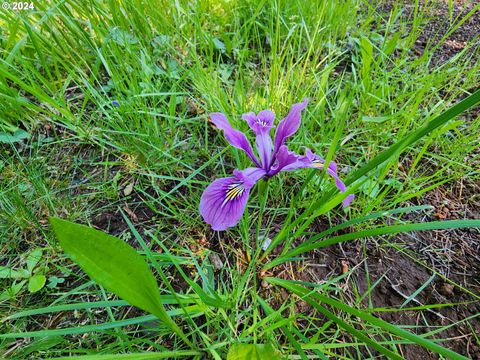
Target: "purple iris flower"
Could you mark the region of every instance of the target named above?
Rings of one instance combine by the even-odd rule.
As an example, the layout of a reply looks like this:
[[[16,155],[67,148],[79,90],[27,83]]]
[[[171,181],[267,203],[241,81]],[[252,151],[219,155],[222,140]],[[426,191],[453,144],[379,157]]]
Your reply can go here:
[[[273,126],[275,115],[272,111],[264,110],[256,114],[252,112],[243,115],[242,119],[246,121],[256,136],[257,158],[249,141],[244,133],[232,127],[224,114],[220,113],[211,113],[210,116],[213,123],[219,129],[224,131],[225,138],[231,145],[244,151],[256,166],[241,170],[235,169],[232,177],[221,178],[216,180],[207,187],[201,196],[200,205],[200,212],[205,222],[211,225],[212,229],[220,231],[236,225],[240,220],[244,212],[250,192],[256,182],[265,177],[269,178],[280,172],[308,168],[324,169],[324,159],[307,149],[303,156],[290,151],[285,144],[287,138],[291,137],[299,128],[301,122],[300,113],[307,105],[309,99],[305,98],[301,103],[294,104],[285,118],[278,124],[273,141],[269,134]],[[336,186],[342,193],[347,190],[345,185],[337,175],[337,164],[331,160],[326,172],[335,179]],[[343,207],[347,207],[353,199],[355,195],[348,195],[343,202]]]

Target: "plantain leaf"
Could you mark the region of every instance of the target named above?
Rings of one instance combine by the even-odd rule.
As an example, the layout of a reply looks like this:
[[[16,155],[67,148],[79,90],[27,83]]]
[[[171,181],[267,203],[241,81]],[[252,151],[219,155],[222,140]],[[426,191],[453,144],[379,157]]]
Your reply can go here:
[[[34,293],[37,292],[43,288],[46,282],[46,278],[45,275],[37,274],[29,278],[28,285],[28,289],[30,293]]]
[[[14,298],[20,292],[27,281],[28,280],[23,280],[18,283],[15,283],[8,288],[2,292],[0,294],[0,301],[8,300]]]
[[[120,239],[89,227],[56,218],[50,218],[50,222],[62,248],[92,279],[105,288],[131,304],[156,316],[180,336],[190,346],[188,339],[166,312],[162,304],[157,282],[144,259],[130,246]]]
[[[28,271],[31,275],[35,267],[41,259],[43,254],[43,250],[41,248],[37,248],[32,251],[29,254],[26,260],[27,268]]]
[[[280,354],[275,350],[271,344],[242,344],[238,343],[232,345],[229,351],[227,356],[227,360],[280,360],[281,358]]]
[[[18,279],[27,278],[31,275],[30,274],[26,269],[14,270],[8,267],[2,266],[0,266],[0,279],[6,279],[4,278],[14,279]]]
[[[0,143],[4,143],[11,144],[30,138],[30,134],[23,130],[19,129],[16,129],[12,134],[10,133],[0,133]]]

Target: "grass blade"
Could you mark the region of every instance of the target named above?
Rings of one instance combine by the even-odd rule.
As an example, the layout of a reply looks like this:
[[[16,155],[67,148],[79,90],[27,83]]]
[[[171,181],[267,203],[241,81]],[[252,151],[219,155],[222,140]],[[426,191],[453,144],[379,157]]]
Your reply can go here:
[[[323,241],[316,242],[317,238],[314,237],[293,249],[283,255],[278,257],[264,266],[264,269],[268,269],[287,261],[294,257],[312,250],[329,246],[351,240],[368,237],[388,234],[392,234],[405,232],[431,230],[450,229],[467,228],[480,227],[480,220],[452,220],[450,221],[437,221],[424,223],[404,224],[380,227],[336,236],[335,236]]]
[[[467,358],[451,350],[445,348],[421,336],[409,332],[382,320],[368,313],[351,307],[339,301],[333,299],[329,297],[295,284],[295,282],[274,278],[267,278],[266,281],[272,284],[281,286],[300,296],[311,305],[323,313],[320,303],[324,303],[352,315],[381,328],[401,338],[411,341],[420,346],[452,359],[459,359],[466,360]],[[394,358],[402,359],[403,358],[393,353]],[[358,334],[351,332],[356,336]],[[341,323],[337,323],[342,327]],[[373,340],[369,339],[371,343]]]

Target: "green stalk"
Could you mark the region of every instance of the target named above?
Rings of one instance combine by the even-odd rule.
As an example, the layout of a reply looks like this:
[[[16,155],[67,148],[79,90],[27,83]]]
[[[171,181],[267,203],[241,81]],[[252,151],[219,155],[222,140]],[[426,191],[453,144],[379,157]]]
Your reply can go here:
[[[258,256],[262,248],[263,243],[259,239],[263,216],[268,198],[269,190],[269,186],[270,182],[266,179],[262,179],[258,184],[258,192],[260,204],[260,208],[257,225],[255,239],[255,255],[253,258],[257,259]],[[263,242],[265,239],[266,233],[264,235]]]

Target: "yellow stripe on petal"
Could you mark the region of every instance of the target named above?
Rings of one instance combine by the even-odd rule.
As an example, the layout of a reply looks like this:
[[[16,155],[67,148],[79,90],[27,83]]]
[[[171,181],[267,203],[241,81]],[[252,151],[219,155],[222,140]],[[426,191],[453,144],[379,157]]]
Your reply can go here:
[[[239,197],[244,193],[245,189],[245,187],[243,183],[236,183],[229,185],[226,192],[226,197],[223,203],[222,202],[222,207],[229,201],[233,200]]]
[[[316,159],[312,161],[312,165],[317,168],[323,169],[324,165],[324,162],[323,161],[319,159]]]

